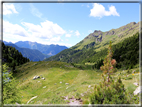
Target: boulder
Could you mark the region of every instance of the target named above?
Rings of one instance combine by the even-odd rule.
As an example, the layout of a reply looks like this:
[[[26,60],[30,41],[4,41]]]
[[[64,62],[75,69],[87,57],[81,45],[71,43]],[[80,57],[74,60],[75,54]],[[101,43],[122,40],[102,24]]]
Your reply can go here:
[[[142,91],[140,88],[140,86],[138,87],[137,87],[135,91],[132,93],[135,95],[140,94]],[[141,88],[142,88],[142,87],[141,87]]]
[[[37,78],[40,78],[40,76],[37,76]]]
[[[42,87],[45,88],[46,88],[46,86]]]
[[[92,86],[90,85],[87,87],[90,88]]]
[[[136,83],[132,83],[137,86],[139,85],[139,84],[135,82]]]
[[[42,77],[41,79],[45,80],[46,79]]]
[[[40,78],[40,76],[34,76],[33,79],[34,80],[38,78]]]
[[[69,83],[64,83],[67,85],[69,85]]]
[[[33,80],[37,79],[36,78],[36,77],[37,76],[33,77]]]

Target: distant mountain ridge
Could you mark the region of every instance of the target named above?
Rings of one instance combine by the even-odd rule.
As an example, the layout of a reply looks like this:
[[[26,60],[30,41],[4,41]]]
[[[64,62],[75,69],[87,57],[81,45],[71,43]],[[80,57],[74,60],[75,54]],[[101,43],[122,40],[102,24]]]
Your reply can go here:
[[[4,42],[5,43],[7,43],[4,45],[8,46],[12,46],[13,47],[20,52],[22,52],[20,53],[24,56],[22,57],[27,57],[28,58],[32,61],[39,61],[40,59],[40,61],[44,60],[44,59],[49,57],[49,55],[45,55],[39,51],[35,49],[21,48],[14,44],[10,43],[6,42],[8,43]]]
[[[18,41],[20,42],[16,42],[15,45],[17,45],[19,47],[23,48],[36,49],[43,53],[43,54],[50,55],[55,55],[65,49],[67,49],[67,47],[66,46],[52,45],[54,44],[48,45],[44,45],[36,42],[24,41]]]

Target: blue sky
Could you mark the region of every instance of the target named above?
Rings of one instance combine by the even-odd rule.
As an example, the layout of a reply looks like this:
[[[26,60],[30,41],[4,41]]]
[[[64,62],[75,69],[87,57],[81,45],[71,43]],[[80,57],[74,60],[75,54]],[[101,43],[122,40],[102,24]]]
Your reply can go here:
[[[136,23],[140,21],[140,10],[139,12],[140,4],[138,3],[4,3],[3,6],[3,40],[8,42],[12,42],[14,43],[20,41],[30,41],[48,45],[51,44],[66,45],[64,46],[70,47],[78,43],[95,30],[100,30],[104,32],[109,30],[118,28],[127,24],[131,22],[136,22]]]

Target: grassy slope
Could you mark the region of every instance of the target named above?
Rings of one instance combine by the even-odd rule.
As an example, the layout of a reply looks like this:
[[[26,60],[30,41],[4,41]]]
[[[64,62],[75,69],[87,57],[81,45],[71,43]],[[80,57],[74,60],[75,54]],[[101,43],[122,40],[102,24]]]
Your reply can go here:
[[[48,61],[52,61],[53,60],[67,62],[73,62],[72,59],[76,58],[78,54],[79,55],[82,50],[84,54],[85,53],[89,51],[90,49],[94,51],[99,52],[99,51],[104,49],[108,47],[110,41],[112,41],[112,45],[116,44],[120,42],[129,37],[134,36],[132,35],[138,32],[139,32],[139,23],[135,24],[134,23],[130,23],[117,29],[113,29],[109,31],[105,32],[98,31],[90,34],[84,39],[80,42],[74,46],[68,49],[62,51],[56,55],[55,56],[51,56],[51,57],[44,60]],[[101,32],[102,34],[102,40],[101,42],[97,41],[96,43],[96,39],[99,38],[100,36],[98,32]],[[89,47],[88,49],[84,48],[88,45],[89,45]],[[92,43],[95,42],[95,44],[94,45],[90,45]],[[81,60],[80,62],[79,58],[77,63],[79,62],[80,64]],[[98,37],[96,36],[98,35],[99,35]],[[114,34],[112,33],[115,32]],[[94,34],[95,36],[93,36]],[[76,63],[75,61],[74,63]],[[71,54],[72,53],[74,54]]]
[[[103,33],[102,38],[103,36],[102,42],[97,42],[96,41],[96,37],[91,36],[93,35],[97,35],[97,33],[92,33],[90,34],[84,39],[76,45],[76,50],[81,49],[86,45],[90,43],[95,41],[96,43],[99,43],[94,47],[97,48],[95,51],[98,51],[104,48],[108,47],[108,45],[102,46],[105,44],[109,42],[110,41],[114,42],[112,43],[115,44],[121,41],[126,38],[130,37],[131,36],[139,31],[139,23],[135,24],[133,24],[133,22],[130,23],[121,27],[117,29],[113,29],[109,31],[105,32],[101,32]],[[115,32],[112,36],[111,34],[113,30]],[[117,37],[120,35],[121,35],[121,37]],[[100,35],[97,37],[100,38]],[[108,32],[108,36],[107,34]]]
[[[28,104],[66,104],[70,101],[65,101],[62,96],[67,96],[70,98],[74,96],[76,98],[80,97],[83,101],[88,100],[89,100],[89,95],[93,92],[94,86],[100,82],[101,82],[101,76],[102,72],[98,72],[97,70],[81,70],[77,68],[75,68],[69,64],[64,62],[60,62],[52,61],[45,62],[41,61],[43,62],[30,62],[16,68],[19,73],[16,76],[18,83],[17,81],[17,86],[20,90],[21,94],[22,103],[25,104],[33,97],[36,96],[38,97],[34,99]],[[129,92],[133,92],[136,88],[132,83],[137,82],[139,79],[139,74],[134,75],[133,76],[131,72],[128,77],[132,77],[132,79],[128,80],[123,80],[124,85],[125,83],[125,88],[129,90]],[[113,75],[114,79],[118,77],[118,75],[122,77],[122,78],[126,78],[127,73],[124,71],[120,74],[119,70],[118,72]],[[31,79],[36,75],[41,75],[47,79],[43,80],[41,79],[33,80]],[[138,72],[138,67],[134,69]],[[69,85],[65,85],[65,83],[69,83]],[[81,96],[81,92],[83,95],[85,96]],[[89,89],[88,86],[91,85]],[[46,86],[46,88],[42,87]]]

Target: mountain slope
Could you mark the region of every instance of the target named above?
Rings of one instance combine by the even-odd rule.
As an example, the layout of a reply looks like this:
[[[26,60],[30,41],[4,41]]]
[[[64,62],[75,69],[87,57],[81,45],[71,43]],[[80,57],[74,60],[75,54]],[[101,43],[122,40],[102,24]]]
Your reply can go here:
[[[119,46],[121,44],[117,45],[117,44],[124,41],[124,39],[128,38],[129,37],[133,36],[134,33],[139,31],[139,26],[138,28],[139,23],[131,23],[114,30],[110,30],[110,31],[104,33],[100,31],[96,31],[93,33],[89,35],[83,40],[76,45],[68,49],[64,50],[58,54],[47,59],[45,60],[48,61],[54,60],[59,61],[68,62],[79,63],[83,63],[85,64],[87,62],[100,63],[101,66],[103,59],[106,56],[107,52],[107,48],[105,47],[108,47],[109,41],[112,41],[112,45],[115,45]],[[133,46],[134,45],[138,45],[135,47],[137,47],[134,53],[136,52],[138,56],[138,47],[139,42],[138,35],[137,37],[136,42],[138,43],[133,42],[133,39],[130,39],[131,42],[130,42],[126,45],[125,46],[126,49],[129,43],[130,45],[132,41]],[[102,34],[104,36],[100,36],[100,40],[99,38],[98,40],[99,36],[97,36]],[[129,30],[125,30],[128,28],[130,28]],[[120,34],[124,34],[120,36],[119,36]],[[92,42],[90,44],[90,41],[94,41]],[[119,50],[121,51],[121,47]],[[133,49],[131,48],[132,50],[130,51],[133,51]],[[122,54],[124,54],[123,52]],[[123,59],[125,59],[124,57]],[[122,65],[121,63],[120,65]],[[116,52],[117,54],[117,51]],[[136,58],[137,60],[137,57]]]
[[[66,46],[52,45],[43,45],[36,42],[24,41],[18,41],[20,42],[16,42],[15,45],[17,45],[19,47],[23,48],[36,49],[43,53],[43,54],[50,55],[55,55],[65,49],[67,49],[67,47]]]
[[[104,46],[105,48],[109,46],[108,45],[110,40],[114,43],[112,44],[115,44],[121,41],[126,38],[131,36],[139,31],[139,23],[141,22],[135,23],[137,22],[132,22],[128,24],[117,29],[112,29],[109,31],[105,32],[99,31],[101,30],[96,30],[92,33],[91,33],[80,42],[74,46],[73,45],[72,49],[76,49],[76,50],[80,49],[87,48],[89,44],[94,44],[90,47],[94,47],[96,48],[96,52],[97,51],[103,48]]]
[[[44,60],[44,59],[49,57],[50,56],[46,55],[43,54],[39,51],[35,49],[21,48],[20,48],[14,44],[6,44],[7,46],[11,46],[16,48],[19,52],[21,52],[23,56],[28,58],[33,61],[35,61]]]

